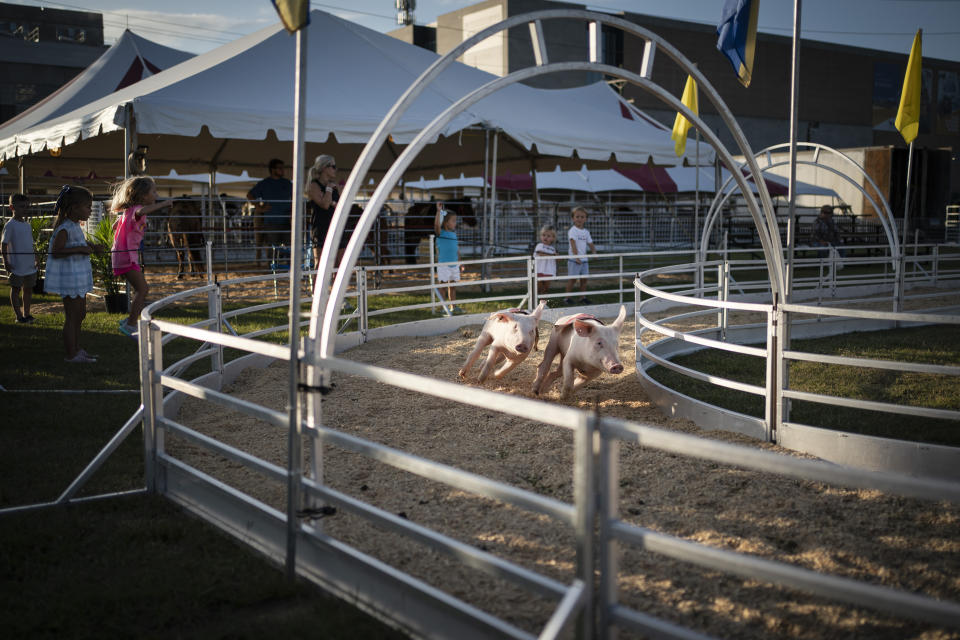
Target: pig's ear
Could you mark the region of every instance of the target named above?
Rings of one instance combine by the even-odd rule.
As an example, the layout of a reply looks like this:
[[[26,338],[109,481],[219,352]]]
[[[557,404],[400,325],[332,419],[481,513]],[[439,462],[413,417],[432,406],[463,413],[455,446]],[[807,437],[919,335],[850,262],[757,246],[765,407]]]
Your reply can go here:
[[[611,326],[619,332],[621,331],[626,317],[626,313],[625,306],[621,305],[619,313],[616,319]]]
[[[540,302],[534,311],[532,315],[539,320],[546,305],[546,301],[540,301]]]
[[[592,334],[594,328],[593,324],[579,320],[574,320],[574,328],[577,334],[581,336],[588,336]]]
[[[497,313],[496,316],[498,322],[508,322],[512,320],[507,314],[503,313]]]

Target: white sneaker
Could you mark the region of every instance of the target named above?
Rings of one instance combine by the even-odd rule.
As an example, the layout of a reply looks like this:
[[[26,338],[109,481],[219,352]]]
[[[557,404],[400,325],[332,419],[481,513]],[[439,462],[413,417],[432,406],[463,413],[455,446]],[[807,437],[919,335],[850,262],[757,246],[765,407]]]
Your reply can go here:
[[[79,352],[72,358],[64,358],[65,362],[72,363],[95,363],[96,359],[88,356],[83,353]]]

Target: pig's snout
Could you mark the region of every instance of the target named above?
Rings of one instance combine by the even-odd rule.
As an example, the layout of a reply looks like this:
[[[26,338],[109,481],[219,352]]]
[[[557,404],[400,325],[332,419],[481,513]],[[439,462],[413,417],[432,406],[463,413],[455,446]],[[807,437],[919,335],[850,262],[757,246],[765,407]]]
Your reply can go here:
[[[619,374],[623,372],[624,368],[622,364],[617,363],[609,367],[608,372],[612,374]]]
[[[520,343],[516,344],[515,348],[516,352],[521,353],[525,353],[529,352],[530,348],[529,346],[524,343]]]

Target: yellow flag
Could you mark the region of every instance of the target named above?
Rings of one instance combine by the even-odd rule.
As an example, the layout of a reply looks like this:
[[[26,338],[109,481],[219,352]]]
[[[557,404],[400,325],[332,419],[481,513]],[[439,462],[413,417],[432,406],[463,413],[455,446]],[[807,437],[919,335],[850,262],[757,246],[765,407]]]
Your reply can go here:
[[[673,128],[671,138],[675,143],[675,151],[678,157],[684,155],[688,131],[692,123],[678,111]],[[682,97],[682,103],[696,115],[699,115],[698,106],[698,96],[696,83],[692,76],[688,76]]]
[[[286,29],[292,33],[306,26],[309,22],[309,0],[271,0]]]
[[[922,76],[921,72],[922,28],[916,33],[907,65],[899,107],[895,121],[895,126],[901,133],[904,139],[908,144],[917,137],[921,107],[921,92]]]

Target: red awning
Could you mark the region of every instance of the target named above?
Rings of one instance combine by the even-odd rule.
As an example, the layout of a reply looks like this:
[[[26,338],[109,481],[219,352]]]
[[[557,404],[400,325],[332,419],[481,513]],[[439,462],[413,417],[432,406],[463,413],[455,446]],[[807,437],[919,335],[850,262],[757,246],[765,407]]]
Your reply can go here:
[[[617,172],[639,184],[643,190],[656,193],[667,194],[677,193],[678,189],[676,184],[663,167],[646,165],[638,168],[627,168],[613,167]]]
[[[531,191],[533,187],[533,179],[529,173],[521,174],[505,173],[497,176],[497,181],[496,185],[498,190],[525,191]],[[492,185],[492,180],[488,178],[488,183]]]

